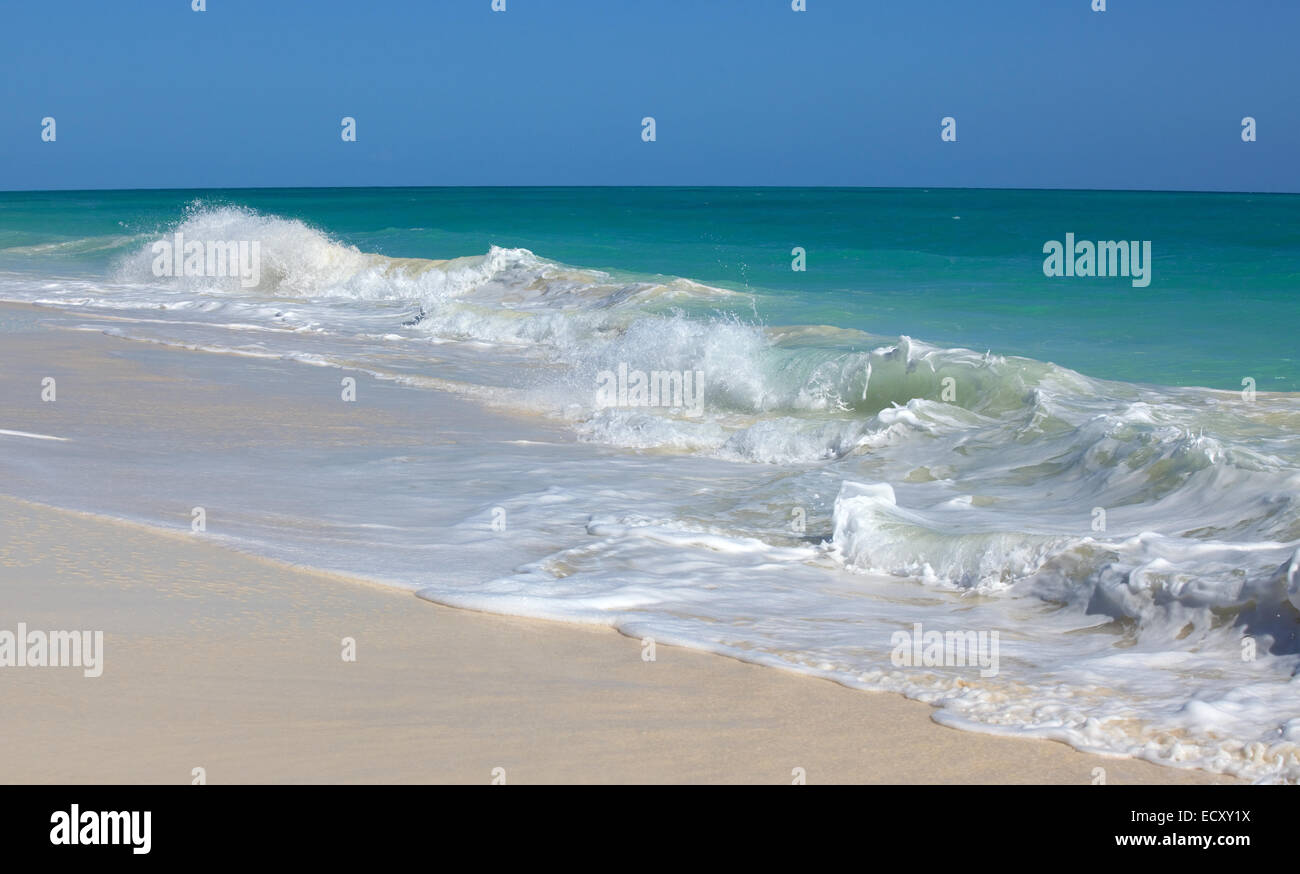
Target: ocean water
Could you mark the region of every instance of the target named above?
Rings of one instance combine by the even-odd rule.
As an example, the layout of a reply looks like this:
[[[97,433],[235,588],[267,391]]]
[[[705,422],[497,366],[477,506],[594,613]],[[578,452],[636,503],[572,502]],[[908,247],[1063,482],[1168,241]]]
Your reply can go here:
[[[382,385],[373,439],[347,444],[229,448],[230,439],[70,428],[67,443],[0,436],[0,488],[20,496],[174,526],[159,508],[199,492],[221,513],[223,536],[243,548],[414,589],[430,600],[487,610],[587,622],[933,702],[940,721],[962,728],[1054,738],[1081,748],[1271,780],[1300,780],[1300,359],[1300,198],[1290,196],[1018,191],[767,189],[380,189],[376,190],[0,193],[0,299],[42,304],[65,325],[134,339],[145,366],[264,364],[268,384],[309,367],[337,367]],[[1151,282],[1043,275],[1044,243],[1075,239],[1151,241]],[[153,243],[178,233],[190,241],[257,241],[261,261],[255,286],[234,277],[156,275]],[[924,630],[997,639],[996,665],[907,662]],[[636,373],[665,373],[661,404],[637,403]],[[464,416],[440,419],[433,399],[451,394]],[[472,409],[502,418],[474,433]],[[794,247],[805,250],[806,271],[792,270]]]

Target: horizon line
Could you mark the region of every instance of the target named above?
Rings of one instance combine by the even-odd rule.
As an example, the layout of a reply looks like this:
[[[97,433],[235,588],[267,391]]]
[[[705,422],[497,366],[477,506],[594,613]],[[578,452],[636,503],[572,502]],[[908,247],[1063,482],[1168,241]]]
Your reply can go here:
[[[458,189],[476,190],[489,189],[664,189],[668,190],[711,189],[842,190],[881,191],[994,191],[1080,193],[1205,194],[1272,196],[1298,196],[1300,191],[1252,191],[1220,189],[1069,188],[980,186],[894,186],[850,185],[812,185],[662,184],[658,185],[554,184],[527,184],[523,185],[366,185],[346,186],[312,185],[146,187],[115,188],[105,187],[36,189],[0,189],[0,194],[24,194],[169,192],[220,191],[277,191],[300,190],[339,191],[361,190]]]

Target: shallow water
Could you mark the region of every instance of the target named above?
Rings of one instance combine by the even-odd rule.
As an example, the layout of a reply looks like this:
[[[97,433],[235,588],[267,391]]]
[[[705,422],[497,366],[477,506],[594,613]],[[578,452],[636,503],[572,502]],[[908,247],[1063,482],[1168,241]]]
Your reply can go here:
[[[0,437],[6,492],[176,526],[198,493],[232,543],[293,561],[375,577],[451,605],[587,622],[933,701],[949,725],[1056,738],[1076,746],[1267,779],[1300,778],[1297,624],[1300,620],[1300,408],[1294,352],[1297,222],[1293,198],[1040,192],[898,192],[747,190],[393,190],[361,192],[112,193],[0,195],[0,297],[58,308],[61,323],[142,341],[133,355],[146,370],[230,368],[253,402],[310,365],[363,376],[362,390],[383,412],[362,435],[304,443],[282,433],[259,440],[232,428],[205,431],[69,426],[66,444]],[[1156,255],[1149,289],[1118,279],[1046,279],[1040,247],[1069,231],[1084,239],[1152,239]],[[152,241],[179,231],[189,240],[257,240],[259,279],[155,276]],[[983,661],[930,660],[912,639],[933,631],[973,634]],[[637,404],[636,372],[694,386],[677,403]],[[808,272],[790,271],[791,246],[807,247]]]

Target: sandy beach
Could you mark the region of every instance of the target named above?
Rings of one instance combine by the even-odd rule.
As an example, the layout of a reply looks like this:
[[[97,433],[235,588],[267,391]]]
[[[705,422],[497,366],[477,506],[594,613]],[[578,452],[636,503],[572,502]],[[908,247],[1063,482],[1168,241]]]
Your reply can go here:
[[[0,487],[0,580],[0,628],[102,629],[105,647],[103,676],[88,679],[74,668],[0,668],[0,696],[6,711],[0,755],[0,781],[8,783],[188,783],[201,767],[209,783],[298,782],[490,783],[502,768],[507,783],[791,783],[800,768],[808,783],[1093,783],[1099,767],[1110,784],[1229,782],[1208,773],[1077,753],[1061,743],[960,732],[933,723],[930,706],[892,694],[856,691],[831,682],[660,643],[653,662],[643,660],[641,642],[604,628],[490,615],[436,605],[404,591],[245,554],[185,530],[188,507],[177,504],[175,531],[50,507],[11,478]],[[250,449],[309,421],[316,440],[345,439],[359,427],[333,399],[334,387],[232,400],[220,373],[150,367],[144,345],[93,333],[35,328],[0,335],[0,429],[71,438],[90,427],[162,430],[204,441],[205,423],[220,422],[224,434],[246,432]],[[56,405],[38,402],[40,378],[56,374],[62,395]],[[39,308],[5,308],[9,318],[46,319]],[[416,441],[393,414],[389,439]],[[266,365],[223,355],[223,366],[236,370]],[[168,351],[171,362],[211,357],[203,353]],[[370,411],[367,427],[387,421],[382,403]],[[355,640],[356,661],[343,659],[345,637]],[[30,437],[0,435],[0,451],[16,442]],[[338,370],[329,370],[321,385],[338,386]],[[322,370],[293,365],[315,379]]]
[[[0,778],[9,783],[186,783],[200,766],[211,783],[289,782],[486,783],[503,767],[508,783],[791,783],[794,768],[804,768],[808,783],[1090,783],[1098,766],[1113,784],[1222,782],[1208,774],[1080,754],[1061,744],[960,733],[931,722],[930,707],[892,694],[859,692],[825,681],[674,647],[657,646],[655,662],[643,662],[641,643],[609,630],[480,614],[422,602],[409,594],[253,558],[180,536],[3,498],[0,502],[0,571],[6,627],[105,629],[104,673],[92,680],[73,668],[0,669],[3,699],[10,716],[0,757]],[[341,658],[344,637],[356,639],[356,662]]]

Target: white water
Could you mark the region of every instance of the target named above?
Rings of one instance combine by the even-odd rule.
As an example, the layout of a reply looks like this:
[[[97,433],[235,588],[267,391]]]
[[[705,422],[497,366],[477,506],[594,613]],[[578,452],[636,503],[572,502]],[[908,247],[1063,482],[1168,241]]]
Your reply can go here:
[[[20,496],[176,524],[157,508],[203,493],[232,542],[291,560],[380,578],[450,605],[595,623],[832,678],[854,687],[897,690],[940,706],[938,720],[967,728],[1053,737],[1078,747],[1274,780],[1300,780],[1300,703],[1296,681],[1300,595],[1300,403],[1295,396],[1155,388],[1101,381],[1048,364],[820,327],[763,327],[746,318],[745,297],[682,280],[633,281],[551,263],[519,249],[441,262],[387,259],[342,245],[301,223],[227,209],[195,212],[179,227],[189,239],[261,240],[262,284],[245,290],[237,279],[155,278],[146,240],[106,277],[15,274],[0,277],[0,298],[44,303],[77,314],[79,325],[168,346],[370,373],[394,416],[364,444],[335,447],[269,443],[249,455],[218,433],[200,447],[168,434],[68,432],[68,443],[15,439],[0,443],[6,489]],[[659,408],[599,409],[594,396],[600,373],[618,368],[705,373],[704,416]],[[891,634],[919,623],[940,631],[999,631],[1002,646],[997,677],[969,667],[898,667],[890,661]],[[432,388],[516,418],[478,434],[472,419],[419,418]],[[490,527],[497,506],[509,521],[504,536]],[[87,484],[85,470],[111,473]]]

